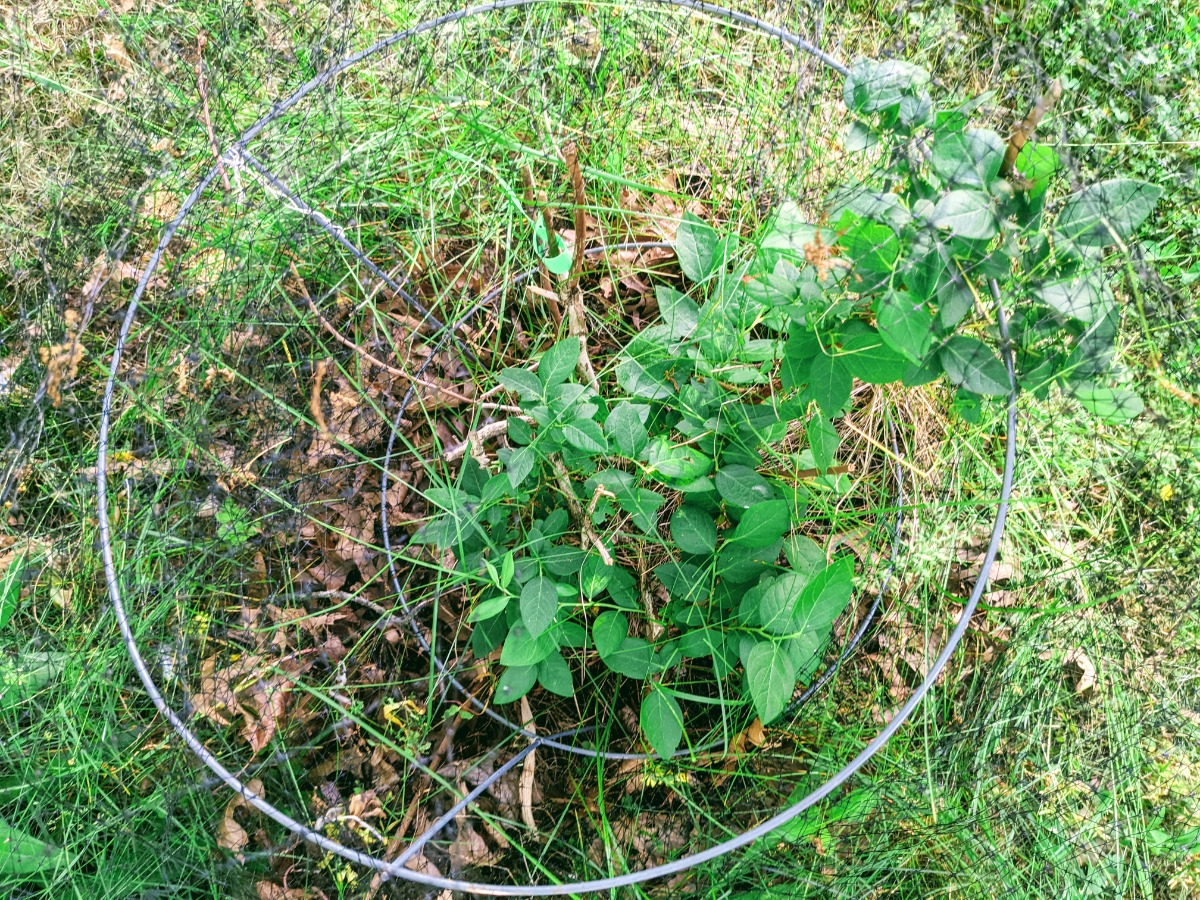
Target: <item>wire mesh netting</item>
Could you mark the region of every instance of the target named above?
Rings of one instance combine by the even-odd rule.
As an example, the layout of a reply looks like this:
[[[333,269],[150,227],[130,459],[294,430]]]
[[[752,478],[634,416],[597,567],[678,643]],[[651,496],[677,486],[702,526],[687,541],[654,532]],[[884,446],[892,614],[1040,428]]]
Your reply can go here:
[[[1032,137],[1061,92],[1019,42],[984,41],[930,10],[893,32],[845,33],[822,4],[501,0],[466,9],[439,2],[181,5],[177,32],[137,4],[118,4],[108,102],[125,113],[100,115],[87,184],[72,184],[31,280],[44,312],[66,304],[65,334],[42,353],[42,385],[10,430],[14,459],[36,441],[47,408],[99,409],[98,542],[109,592],[145,689],[188,745],[234,792],[213,824],[218,844],[266,885],[402,897],[457,891],[524,896],[635,889],[653,895],[858,896],[956,883],[966,893],[1017,878],[991,846],[1024,839],[1036,799],[988,795],[990,756],[1009,752],[1025,717],[1052,716],[1097,670],[1080,648],[1065,651],[1082,680],[1022,706],[1020,667],[1062,668],[1064,653],[1021,632],[1017,586],[1081,572],[1075,604],[1089,604],[1102,559],[1075,560],[1071,528],[1047,524],[1061,558],[1025,559],[1002,536],[1016,476],[1016,382],[1037,401],[1030,447],[1049,440],[1070,402],[1111,423],[1136,418],[1142,404],[1115,356],[1123,310],[1097,260],[1116,243],[1140,321],[1169,322],[1154,375],[1190,397],[1195,321],[1140,256],[1130,235],[1159,197],[1153,184],[1095,177],[1098,165],[1062,131],[1054,154]],[[939,817],[926,772],[896,771],[885,747],[916,711],[959,723],[932,752],[975,757],[971,800]],[[73,394],[79,336],[99,313],[117,347],[107,385],[86,401]],[[1062,771],[1084,815],[1107,828],[1110,812],[1082,771],[1118,767],[1130,749],[1114,744]],[[1040,246],[995,210],[1040,222],[1045,199],[1095,182],[1109,187],[1056,209],[1054,243]],[[1156,431],[1135,429],[1131,485],[1183,462],[1153,462]],[[1060,863],[1105,894],[1108,874],[1065,836]],[[832,335],[815,363],[796,374],[805,330]],[[780,629],[771,602],[794,613],[800,600],[826,612]],[[1015,165],[1007,124],[1032,109]],[[997,62],[991,93],[962,59]],[[759,541],[754,528],[779,508],[788,526]],[[1017,481],[1017,498],[1043,490],[1038,471]],[[1194,526],[1194,506],[1165,525],[1168,535]],[[980,696],[973,689],[997,665],[1010,670]],[[945,374],[943,396],[915,389]],[[668,417],[663,445],[642,439]],[[960,422],[983,442],[955,444]]]

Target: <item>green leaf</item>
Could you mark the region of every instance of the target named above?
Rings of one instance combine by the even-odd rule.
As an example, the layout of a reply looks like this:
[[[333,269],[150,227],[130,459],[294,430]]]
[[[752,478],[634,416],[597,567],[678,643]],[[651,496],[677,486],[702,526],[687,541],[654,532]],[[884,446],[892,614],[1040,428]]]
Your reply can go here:
[[[802,593],[813,578],[809,572],[791,571],[779,575],[762,583],[757,612],[758,622],[768,632],[778,635],[786,635],[795,631],[794,616],[796,607]],[[824,554],[819,567],[824,568]]]
[[[838,245],[844,249],[844,258],[852,262],[853,289],[862,293],[873,291],[888,280],[895,266],[900,250],[900,242],[894,230],[885,224],[863,220],[838,238]]]
[[[603,559],[596,553],[588,554],[579,573],[580,581],[580,589],[584,596],[591,599],[607,587],[614,570],[613,566],[605,563]]]
[[[560,341],[543,353],[539,365],[538,376],[545,390],[568,380],[575,371],[580,355],[580,340],[576,337],[569,337]]]
[[[1059,170],[1059,156],[1049,145],[1027,142],[1018,153],[1015,165],[1017,170],[1031,183],[1029,190],[1030,199],[1036,201],[1046,194],[1052,176]]]
[[[647,434],[644,422],[649,410],[646,406],[622,402],[611,410],[605,422],[605,430],[614,442],[619,453],[629,458],[636,458],[645,446],[647,441]]]
[[[670,526],[671,535],[676,545],[685,553],[698,554],[706,554],[715,550],[717,535],[717,530],[712,516],[698,507],[685,503],[676,509],[671,519]]]
[[[816,467],[824,472],[833,465],[840,441],[836,430],[828,418],[820,414],[816,414],[809,418],[806,429],[808,444],[811,450]]]
[[[852,153],[869,151],[879,143],[879,137],[864,121],[854,121],[849,127],[844,144],[846,152]]]
[[[537,459],[537,455],[532,447],[522,447],[513,451],[509,457],[506,465],[509,482],[514,490],[518,489],[533,470]]]
[[[948,229],[955,236],[971,239],[990,239],[999,232],[996,217],[991,207],[991,199],[988,194],[974,190],[952,190],[943,196],[936,205],[930,218],[931,223],[936,227]]]
[[[712,227],[691,213],[685,212],[679,227],[675,244],[675,248],[683,273],[693,281],[702,281],[712,273],[717,263],[716,252],[719,241],[719,235]]]
[[[558,593],[554,582],[543,576],[535,576],[523,586],[520,597],[521,618],[530,635],[535,638],[541,635],[553,624],[558,612]]]
[[[537,679],[543,688],[559,696],[570,697],[574,694],[573,676],[569,665],[559,652],[553,652],[539,663],[537,669]]]
[[[809,390],[825,415],[830,418],[837,416],[848,402],[853,384],[851,372],[840,358],[823,353],[814,358],[810,372]]]
[[[784,548],[787,560],[792,569],[809,579],[826,566],[826,553],[813,539],[806,536],[793,534],[787,540]]]
[[[506,368],[499,373],[499,379],[502,385],[508,390],[518,394],[522,401],[533,402],[541,398],[543,393],[542,383],[538,376],[528,370],[513,368]]]
[[[654,648],[643,638],[626,637],[618,650],[606,656],[602,655],[602,661],[612,671],[630,678],[643,679],[656,671],[658,667],[654,659]]]
[[[504,642],[500,660],[501,664],[507,666],[535,666],[558,648],[550,632],[545,632],[539,635],[532,635],[524,625],[516,625],[510,631]]]
[[[650,690],[642,702],[640,712],[640,724],[649,744],[660,757],[669,758],[675,753],[681,741],[683,733],[683,714],[676,700],[657,685],[652,685]]]
[[[535,665],[511,666],[505,669],[498,682],[494,697],[494,703],[499,705],[514,702],[525,696],[534,686],[538,677],[539,666]]]
[[[932,336],[932,318],[924,302],[917,300],[911,295],[889,290],[879,302],[876,320],[881,338],[890,347],[912,362],[920,361],[928,353]]]
[[[1006,150],[1006,142],[992,130],[969,128],[963,131],[945,134],[937,137],[932,150],[932,165],[936,173],[949,184],[982,188],[986,189],[998,175]]]
[[[852,375],[867,383],[876,384],[888,384],[900,380],[910,363],[902,354],[886,345],[879,333],[873,328],[857,321],[847,324],[847,332],[837,356]],[[851,331],[850,326],[858,326]]]
[[[769,724],[781,714],[792,697],[796,684],[796,671],[786,652],[775,641],[761,641],[754,646],[746,660],[746,675],[750,693],[757,713],[763,724]]]
[[[10,825],[4,820],[0,818],[0,876],[4,876],[6,880],[13,877],[47,874],[66,864],[66,857],[61,849],[41,841]]]
[[[13,558],[3,576],[0,576],[0,629],[4,628],[15,612],[18,606],[24,573],[27,567],[28,555],[22,554]]]
[[[1100,249],[1116,242],[1109,230],[1109,225],[1121,241],[1128,241],[1153,210],[1162,193],[1162,187],[1134,179],[1112,179],[1090,185],[1069,198],[1059,213],[1055,225],[1057,233],[1085,248]]]
[[[474,607],[468,617],[468,621],[474,623],[491,619],[505,610],[511,600],[511,596],[507,594],[500,594],[484,600]]]
[[[580,419],[564,426],[563,434],[568,444],[590,455],[606,454],[609,449],[607,440],[596,422],[589,419]]]
[[[1006,367],[987,346],[975,338],[960,335],[950,338],[940,351],[939,357],[947,375],[952,383],[975,393],[990,396],[1007,396],[1011,390]]]
[[[635,488],[618,498],[618,503],[624,511],[630,514],[636,524],[644,533],[654,535],[657,530],[657,511],[666,503],[666,498],[652,490],[641,488]]]
[[[722,499],[736,507],[747,509],[763,501],[775,499],[775,493],[766,479],[753,469],[747,466],[735,464],[724,466],[716,472],[715,485]]]
[[[1095,322],[1106,314],[1115,301],[1100,269],[1090,269],[1062,279],[1044,283],[1031,290],[1031,295],[1061,314],[1088,323]]]
[[[597,651],[602,658],[609,656],[618,651],[628,634],[628,618],[624,613],[610,610],[602,613],[594,621],[592,629],[593,642]]]
[[[1112,388],[1089,384],[1075,387],[1071,393],[1089,412],[1104,420],[1116,423],[1121,423],[1134,419],[1144,411],[1144,403],[1136,393],[1125,389]]]
[[[661,285],[656,288],[656,299],[663,322],[668,326],[672,337],[680,339],[690,336],[700,321],[700,312],[696,302],[686,295],[668,286]]]
[[[844,103],[850,111],[861,113],[872,113],[898,106],[903,98],[916,92],[929,83],[930,79],[929,73],[918,66],[899,60],[876,61],[868,59],[858,59],[854,63],[844,85]]]
[[[0,656],[0,712],[28,699],[64,672],[67,657],[67,653],[52,651],[38,652],[26,652],[16,657]]]
[[[792,632],[812,633],[823,639],[829,632],[835,620],[845,608],[853,591],[853,563],[850,557],[842,556],[816,574],[803,589],[795,605]]]
[[[696,448],[688,445],[676,445],[667,437],[661,436],[648,446],[645,454],[648,474],[667,485],[675,485],[690,482],[703,477],[712,470],[713,462],[711,458]]]
[[[787,503],[782,500],[768,500],[754,505],[745,511],[732,536],[731,541],[753,548],[763,548],[775,543],[786,533],[790,526],[790,516]]]

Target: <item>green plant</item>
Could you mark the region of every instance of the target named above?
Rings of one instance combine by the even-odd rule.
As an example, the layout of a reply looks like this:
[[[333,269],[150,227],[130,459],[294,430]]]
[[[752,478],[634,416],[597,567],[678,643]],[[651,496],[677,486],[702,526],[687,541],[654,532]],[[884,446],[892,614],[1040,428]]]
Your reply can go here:
[[[1126,419],[1141,409],[1135,394],[1099,382],[1109,368],[1119,309],[1099,263],[1104,247],[1128,240],[1161,194],[1157,187],[1123,178],[1092,185],[1067,198],[1048,228],[1045,202],[1058,159],[1046,146],[1024,146],[1012,175],[1001,175],[1007,144],[994,132],[966,125],[978,100],[943,113],[933,109],[926,72],[905,62],[857,62],[846,82],[845,105],[859,117],[847,133],[849,149],[878,153],[886,163],[873,179],[841,188],[830,198],[821,224],[811,224],[794,202],[782,206],[764,231],[746,245],[689,215],[681,224],[675,251],[692,291],[657,287],[661,323],[638,332],[618,354],[609,378],[593,386],[575,377],[582,345],[574,336],[552,345],[530,369],[506,368],[498,379],[520,402],[521,415],[510,418],[502,471],[493,474],[468,458],[457,482],[427,492],[436,513],[414,540],[454,552],[458,580],[478,589],[470,614],[473,650],[480,658],[500,647],[496,703],[514,702],[536,686],[571,697],[577,681],[573,662],[649,683],[641,701],[641,730],[658,754],[673,754],[687,734],[682,698],[727,708],[749,705],[765,723],[781,715],[799,682],[813,674],[853,589],[854,567],[850,556],[832,558],[800,531],[812,491],[846,491],[835,464],[840,440],[834,422],[849,407],[853,383],[921,385],[944,375],[959,390],[958,411],[976,417],[985,400],[1010,393],[1009,372],[997,353],[1000,334],[981,312],[989,281],[1016,302],[1009,318],[1019,384],[1039,396],[1057,383],[1103,418]],[[799,454],[778,449],[779,442],[802,429],[807,445]]]

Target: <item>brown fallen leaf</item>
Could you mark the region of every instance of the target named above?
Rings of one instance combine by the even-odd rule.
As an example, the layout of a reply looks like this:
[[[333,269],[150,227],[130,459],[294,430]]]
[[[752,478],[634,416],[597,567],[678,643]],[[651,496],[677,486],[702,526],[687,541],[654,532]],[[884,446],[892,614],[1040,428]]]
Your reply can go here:
[[[1080,670],[1081,675],[1075,687],[1075,693],[1082,693],[1094,687],[1098,681],[1097,669],[1085,651],[1081,648],[1076,647],[1067,651],[1062,660],[1064,666],[1074,665]],[[1039,655],[1039,659],[1045,661],[1051,659],[1054,655],[1054,651],[1047,651]]]
[[[217,842],[220,847],[231,852],[239,862],[245,860],[242,851],[249,842],[249,835],[235,816],[240,809],[255,809],[242,794],[237,794],[226,805],[223,817],[217,832]],[[263,785],[260,779],[254,779],[246,783],[247,790],[256,795],[263,796]]]

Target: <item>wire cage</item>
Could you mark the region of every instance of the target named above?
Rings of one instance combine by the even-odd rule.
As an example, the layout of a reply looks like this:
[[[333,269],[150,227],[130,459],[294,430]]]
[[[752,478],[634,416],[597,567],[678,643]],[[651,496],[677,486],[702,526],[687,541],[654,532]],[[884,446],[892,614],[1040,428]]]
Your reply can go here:
[[[864,524],[872,550],[859,552],[861,597],[842,618],[834,646],[788,707],[786,736],[767,740],[751,721],[696,715],[695,738],[666,761],[647,749],[629,720],[630,691],[587,674],[574,699],[538,695],[532,708],[495,706],[494,679],[471,651],[462,586],[444,577],[451,562],[411,543],[431,492],[490,462],[483,433],[506,409],[494,388],[496,368],[527,356],[554,297],[533,291],[554,230],[582,224],[594,308],[589,339],[602,354],[654,316],[653,285],[670,279],[681,214],[699,212],[749,233],[788,200],[818,217],[821,199],[854,164],[831,148],[832,106],[847,67],[821,48],[820,16],[782,6],[760,15],[691,0],[608,4],[505,0],[458,10],[374,10],[368,26],[317,24],[311,46],[281,48],[313,75],[259,112],[239,98],[234,80],[203,90],[210,163],[182,200],[159,187],[139,201],[163,226],[158,245],[143,259],[110,369],[100,425],[97,505],[108,588],[133,662],[150,698],[178,735],[237,796],[229,810],[253,809],[314,846],[372,871],[375,891],[386,885],[515,896],[570,895],[674,878],[811,818],[824,799],[838,796],[920,704],[963,638],[1001,543],[1016,452],[1015,388],[1009,398],[1000,491],[980,508],[992,521],[976,584],[920,680],[892,716],[807,771],[808,704],[846,702],[824,691],[876,621],[905,548],[904,432],[879,394],[864,399],[863,420],[893,457],[863,458],[878,483],[838,518]],[[587,206],[538,232],[539,210],[572,209],[568,154],[583,177]],[[173,550],[155,558],[139,555],[145,535],[172,522]],[[133,463],[151,445],[178,467],[170,481]],[[212,120],[237,123],[237,136],[217,136]],[[813,515],[813,534],[829,536],[828,520]]]

